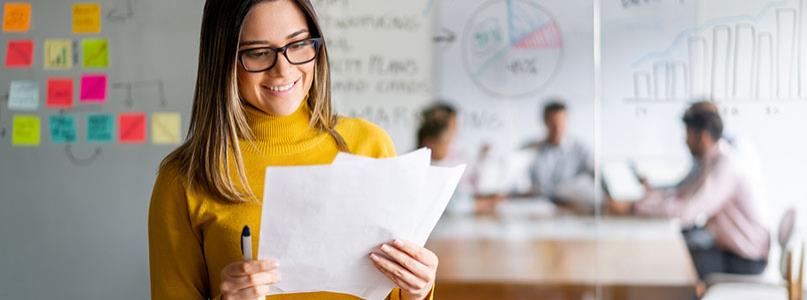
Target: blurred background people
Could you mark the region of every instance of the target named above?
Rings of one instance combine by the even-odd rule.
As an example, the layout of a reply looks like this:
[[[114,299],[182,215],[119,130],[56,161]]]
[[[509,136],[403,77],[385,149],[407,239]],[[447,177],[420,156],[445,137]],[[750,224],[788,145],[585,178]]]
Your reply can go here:
[[[761,274],[766,267],[771,243],[770,232],[760,213],[758,194],[741,162],[723,137],[723,122],[715,106],[707,102],[699,102],[692,105],[682,117],[686,128],[686,142],[694,161],[690,173],[673,190],[655,190],[645,182],[646,197],[636,204],[609,200],[611,210],[617,213],[633,213],[639,215],[672,217],[679,219],[683,226],[685,239],[699,276],[703,278],[712,273]]]
[[[458,154],[453,147],[453,143],[458,131],[457,118],[457,110],[452,106],[445,103],[436,103],[424,109],[421,114],[421,121],[416,137],[418,148],[426,147],[431,149],[432,161],[434,165],[441,165],[447,163],[447,160],[455,160],[459,159]]]
[[[483,160],[489,149],[489,145],[483,145],[475,159],[467,159],[462,151],[456,147],[455,142],[459,128],[457,114],[457,110],[451,105],[444,102],[438,102],[423,109],[420,117],[421,121],[416,134],[416,139],[418,148],[426,147],[431,149],[432,164],[438,166],[453,166],[461,164],[467,164],[466,171],[447,209],[451,213],[488,212],[495,208],[496,203],[502,200],[504,196],[497,194],[480,195],[475,183],[481,167],[478,163]]]
[[[593,207],[594,193],[593,174],[594,176],[593,156],[590,150],[582,143],[573,137],[567,135],[568,119],[568,112],[567,107],[561,99],[551,99],[540,112],[546,129],[544,138],[540,141],[527,144],[524,148],[534,152],[534,159],[529,170],[531,189],[528,195],[548,198],[557,204],[573,207],[577,210],[591,211]]]

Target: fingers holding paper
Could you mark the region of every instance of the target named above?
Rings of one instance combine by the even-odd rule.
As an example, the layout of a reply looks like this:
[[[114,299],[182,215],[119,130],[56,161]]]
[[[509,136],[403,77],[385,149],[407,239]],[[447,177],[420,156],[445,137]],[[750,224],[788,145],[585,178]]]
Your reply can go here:
[[[240,299],[254,299],[258,298],[262,299],[268,294],[270,285],[276,283],[281,279],[277,269],[277,263],[272,260],[254,260],[252,261],[242,261],[231,263],[223,268],[221,274],[221,283],[220,288],[223,300]]]
[[[404,299],[425,299],[429,294],[434,284],[438,262],[437,256],[431,251],[409,241],[395,240],[395,241],[381,245],[380,249],[386,257],[371,252],[370,257],[378,269],[395,283],[401,290]]]

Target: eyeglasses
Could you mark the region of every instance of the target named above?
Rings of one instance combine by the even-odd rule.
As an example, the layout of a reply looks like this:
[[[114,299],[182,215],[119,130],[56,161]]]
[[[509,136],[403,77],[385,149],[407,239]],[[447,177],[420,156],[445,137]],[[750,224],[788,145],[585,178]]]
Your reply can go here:
[[[313,61],[318,55],[319,49],[322,43],[322,38],[311,38],[305,40],[294,42],[279,48],[266,47],[256,48],[245,50],[239,52],[239,60],[244,69],[248,72],[262,72],[270,69],[276,65],[278,58],[278,53],[282,53],[290,64],[297,65],[304,64]]]

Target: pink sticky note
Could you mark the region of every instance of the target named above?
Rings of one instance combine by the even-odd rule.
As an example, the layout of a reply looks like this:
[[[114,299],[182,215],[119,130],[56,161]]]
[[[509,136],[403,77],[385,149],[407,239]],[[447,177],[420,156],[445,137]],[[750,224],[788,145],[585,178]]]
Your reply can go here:
[[[71,108],[73,105],[73,80],[70,78],[49,78],[47,82],[47,90],[46,107],[51,108]]]
[[[92,103],[101,103],[105,102],[106,97],[107,81],[107,76],[104,74],[90,74],[81,76],[81,85],[80,102],[85,103],[87,102]]]
[[[32,40],[9,40],[7,46],[7,48],[5,64],[7,68],[27,68],[32,66],[33,58],[33,49],[34,45]]]
[[[122,144],[145,143],[146,139],[146,113],[120,113],[118,122],[119,138],[120,143]]]

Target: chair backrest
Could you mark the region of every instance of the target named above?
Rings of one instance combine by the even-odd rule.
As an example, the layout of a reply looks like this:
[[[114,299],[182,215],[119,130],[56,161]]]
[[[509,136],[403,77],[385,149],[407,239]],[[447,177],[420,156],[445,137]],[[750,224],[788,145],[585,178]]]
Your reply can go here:
[[[791,239],[793,235],[793,230],[795,226],[796,220],[796,211],[794,207],[789,207],[784,213],[781,218],[779,223],[778,234],[778,242],[780,247],[784,252],[784,250]]]
[[[787,261],[787,257],[786,253],[789,251],[788,246],[793,237],[796,220],[796,211],[794,207],[789,207],[783,214],[780,220],[778,228],[778,237],[777,241],[782,254],[780,258],[779,268],[782,278],[787,278],[787,272],[786,267]]]

